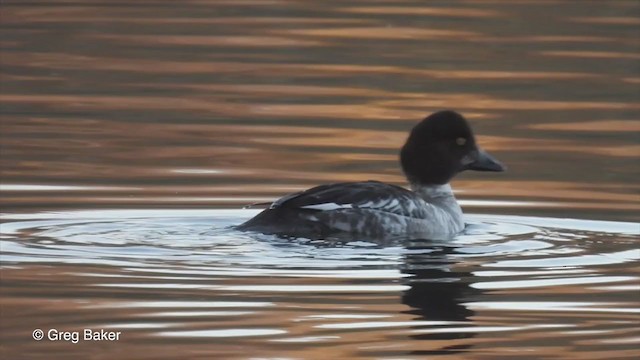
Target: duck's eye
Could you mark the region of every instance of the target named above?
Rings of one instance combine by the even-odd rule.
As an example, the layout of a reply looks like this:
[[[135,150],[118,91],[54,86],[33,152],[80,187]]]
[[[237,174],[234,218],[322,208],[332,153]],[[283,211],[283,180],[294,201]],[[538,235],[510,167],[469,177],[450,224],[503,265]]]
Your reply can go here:
[[[460,146],[462,146],[466,144],[467,140],[467,139],[463,137],[460,137],[456,139],[456,144]]]

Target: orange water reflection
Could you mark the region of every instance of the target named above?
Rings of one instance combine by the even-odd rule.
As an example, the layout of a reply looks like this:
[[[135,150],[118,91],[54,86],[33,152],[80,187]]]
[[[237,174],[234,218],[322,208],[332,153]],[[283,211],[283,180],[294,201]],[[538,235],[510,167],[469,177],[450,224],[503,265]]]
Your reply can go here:
[[[627,221],[636,221],[640,205],[638,175],[640,106],[638,102],[638,2],[612,1],[595,5],[577,1],[462,1],[444,4],[362,2],[250,1],[115,2],[83,0],[51,2],[3,2],[0,66],[0,199],[3,213],[96,209],[235,209],[257,201],[266,201],[322,183],[375,179],[405,186],[396,155],[412,125],[432,111],[450,107],[467,115],[476,130],[479,143],[510,167],[506,174],[462,173],[453,184],[466,212]],[[487,358],[524,351],[531,357],[637,358],[632,281],[585,285],[577,280],[634,278],[638,271],[608,263],[589,268],[533,269],[533,282],[564,275],[555,287],[509,287],[503,283],[521,281],[525,271],[482,273],[483,262],[472,256],[452,268],[466,281],[448,288],[456,317],[449,325],[433,324],[409,301],[403,279],[416,273],[377,273],[372,279],[301,269],[282,275],[249,262],[243,266],[266,274],[235,276],[236,266],[199,275],[181,273],[179,264],[163,260],[156,273],[148,266],[149,244],[131,247],[125,256],[142,259],[137,265],[56,263],[51,249],[78,254],[76,261],[101,250],[110,262],[119,246],[66,242],[46,233],[65,230],[40,224],[3,245],[2,253],[14,255],[17,246],[37,254],[27,262],[3,265],[0,358],[46,357],[63,352],[67,359],[95,356],[153,358],[188,356],[204,358],[290,357],[352,359],[377,357],[417,359],[445,353],[452,358]],[[124,341],[117,344],[36,343],[29,337],[34,328],[59,325],[126,328]],[[583,244],[603,246],[602,257],[611,259],[610,248],[634,239],[573,233],[575,244],[558,231],[546,229],[539,233],[516,234],[512,240],[536,243],[559,237],[557,253],[583,251]],[[210,272],[212,265],[193,253],[180,259]],[[573,297],[592,303],[561,307]],[[231,246],[204,247],[210,256]],[[149,242],[163,238],[151,227]],[[529,252],[509,255],[525,262]],[[485,298],[508,299],[500,304]],[[503,308],[521,306],[510,313]]]

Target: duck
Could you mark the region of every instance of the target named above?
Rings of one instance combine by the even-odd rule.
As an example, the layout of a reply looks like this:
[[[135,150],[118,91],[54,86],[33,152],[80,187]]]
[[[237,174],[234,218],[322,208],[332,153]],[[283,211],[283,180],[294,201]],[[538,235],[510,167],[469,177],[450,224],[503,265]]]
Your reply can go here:
[[[465,224],[462,210],[453,193],[450,182],[459,173],[467,170],[497,172],[505,171],[507,167],[479,147],[467,119],[459,113],[451,110],[442,110],[429,115],[413,127],[399,153],[399,159],[402,170],[409,184],[409,188],[372,180],[356,182],[344,182],[321,185],[302,191],[286,195],[269,204],[267,208],[252,218],[236,227],[240,231],[254,232],[289,238],[301,238],[317,240],[328,239],[346,239],[375,240],[395,238],[416,239],[450,239],[464,230]]]

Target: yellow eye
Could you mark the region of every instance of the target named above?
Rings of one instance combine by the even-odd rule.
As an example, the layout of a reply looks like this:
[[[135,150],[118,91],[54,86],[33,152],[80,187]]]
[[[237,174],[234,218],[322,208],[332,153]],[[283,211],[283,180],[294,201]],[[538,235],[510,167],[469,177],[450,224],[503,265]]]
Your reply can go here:
[[[456,139],[456,141],[457,145],[461,146],[466,144],[467,140],[466,138],[460,137]]]

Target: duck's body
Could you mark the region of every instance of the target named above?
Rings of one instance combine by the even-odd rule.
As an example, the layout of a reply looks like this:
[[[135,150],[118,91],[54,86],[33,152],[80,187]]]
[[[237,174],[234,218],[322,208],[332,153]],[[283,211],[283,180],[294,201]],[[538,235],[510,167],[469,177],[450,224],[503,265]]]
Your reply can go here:
[[[401,152],[401,165],[411,185],[411,190],[375,181],[340,183],[318,186],[305,191],[288,195],[277,200],[255,217],[236,227],[240,230],[252,231],[283,236],[317,239],[336,238],[383,239],[392,237],[419,238],[437,238],[450,237],[464,230],[462,211],[455,198],[448,182],[455,174],[466,169],[489,171],[503,171],[503,166],[490,156],[477,148],[473,135],[463,116],[451,111],[444,111],[430,115],[413,129]]]
[[[316,239],[354,235],[369,239],[376,239],[398,236],[445,236],[460,232],[464,227],[461,208],[457,203],[449,185],[414,188],[415,192],[398,186],[374,181],[363,182],[339,183],[319,186],[305,191],[286,196],[272,203],[269,208],[237,228],[241,230],[249,230],[284,236],[300,237]]]

